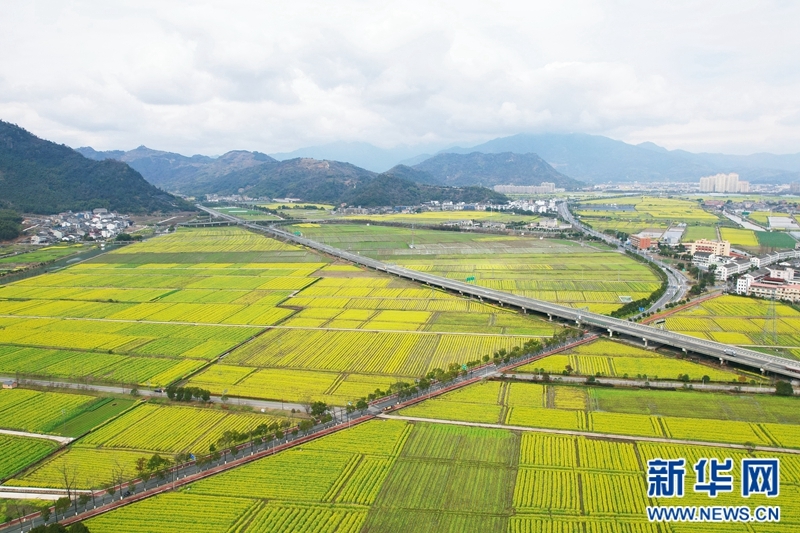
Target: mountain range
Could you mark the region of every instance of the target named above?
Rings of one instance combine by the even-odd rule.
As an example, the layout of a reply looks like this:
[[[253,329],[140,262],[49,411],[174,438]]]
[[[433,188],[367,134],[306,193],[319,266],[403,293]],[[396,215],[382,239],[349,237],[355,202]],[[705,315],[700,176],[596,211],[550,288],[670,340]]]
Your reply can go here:
[[[563,134],[547,133],[543,134],[521,134],[499,138],[480,144],[467,147],[452,146],[443,150],[417,154],[401,160],[393,159],[399,155],[398,151],[381,149],[365,143],[335,143],[302,149],[292,153],[303,153],[305,157],[322,157],[356,163],[360,161],[381,161],[383,168],[364,167],[380,171],[398,163],[410,166],[416,166],[436,155],[447,153],[468,154],[475,152],[487,154],[509,153],[522,154],[536,154],[560,172],[571,178],[589,183],[624,182],[696,181],[700,177],[721,172],[738,172],[742,178],[757,183],[786,183],[800,180],[800,153],[781,155],[762,153],[747,155],[733,155],[714,153],[694,153],[683,150],[669,150],[649,142],[634,145],[602,136],[576,133]],[[285,154],[272,154],[279,159]]]
[[[125,163],[113,160],[95,161],[85,158],[68,147],[38,138],[17,125],[0,121],[0,205],[22,212],[48,214],[71,210],[85,210],[101,207],[125,213],[165,212],[195,208],[181,199],[158,189]]]
[[[378,176],[382,175],[439,188],[437,195],[443,194],[447,188],[478,187],[490,187],[501,184],[538,185],[543,182],[554,182],[557,187],[576,188],[585,185],[558,172],[535,154],[483,154],[479,153],[459,154],[440,154],[412,167],[401,165],[379,174],[347,162],[301,157],[280,161],[259,152],[233,151],[216,158],[199,155],[189,157],[174,153],[158,151],[141,146],[128,152],[113,151],[99,152],[89,147],[77,148],[78,153],[96,160],[114,159],[128,163],[152,183],[173,192],[190,195],[245,193],[250,196],[297,197],[304,200],[354,204],[353,190],[364,186]],[[418,190],[432,193],[432,188]]]

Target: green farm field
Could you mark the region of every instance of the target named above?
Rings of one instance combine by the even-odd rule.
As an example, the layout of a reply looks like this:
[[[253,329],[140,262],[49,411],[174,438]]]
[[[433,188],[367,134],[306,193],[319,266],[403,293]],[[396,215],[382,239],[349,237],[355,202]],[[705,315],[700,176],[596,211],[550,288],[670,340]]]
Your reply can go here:
[[[797,359],[800,355],[800,311],[785,303],[775,303],[773,317],[769,301],[739,296],[728,295],[706,301],[667,317],[665,327],[669,330],[697,337],[750,348],[765,350],[772,354]]]
[[[144,404],[131,409],[72,443],[67,450],[26,471],[7,483],[11,485],[59,488],[59,473],[66,466],[75,472],[76,484],[80,489],[102,486],[112,481],[114,467],[123,468],[126,480],[134,477],[136,460],[142,457],[148,458],[156,452],[168,458],[182,451],[205,455],[226,431],[248,432],[263,424],[267,425],[289,419],[283,412],[271,412],[265,413],[226,411],[218,408],[205,408],[189,406]]]
[[[629,296],[635,300],[648,296],[661,285],[655,274],[646,266],[607,248],[591,246],[565,240],[428,230],[379,226],[322,224],[317,227],[302,228],[305,236],[343,249],[355,251],[394,264],[499,290],[576,307],[588,307],[591,311],[608,313],[622,306],[620,296]]]
[[[766,248],[772,248],[791,249],[795,247],[798,241],[788,234],[780,232],[756,232],[756,235],[759,245]]]
[[[18,247],[15,254],[4,257],[0,257],[0,268],[10,265],[20,266],[51,261],[93,248],[92,245],[73,244],[75,245],[57,245],[45,247],[36,247],[32,246]]]
[[[0,483],[27,466],[46,457],[55,451],[59,445],[56,442],[48,440],[36,438],[29,438],[0,434]]]
[[[728,382],[738,379],[739,375],[733,371],[674,357],[616,342],[605,340],[598,340],[517,368],[518,372],[544,372],[556,375],[562,374],[569,365],[575,375],[627,378],[643,378],[653,380],[661,379],[676,380],[681,375],[688,375],[691,381],[700,381],[703,376],[708,376],[711,381]],[[743,374],[748,380],[755,377],[749,374]]]
[[[704,210],[697,202],[678,198],[667,198],[639,196],[613,197],[585,201],[573,208],[573,212],[581,217],[581,221],[599,231],[612,230],[632,234],[650,228],[667,229],[671,224],[684,223],[688,225],[694,235],[701,234],[708,235],[720,220],[717,216]],[[685,234],[683,240],[688,240]]]
[[[401,377],[418,377],[434,367],[463,362],[524,343],[529,337],[552,336],[553,324],[341,264],[331,264],[320,255],[236,228],[221,228],[205,230],[184,230],[127,247],[64,270],[0,287],[0,372],[104,382],[161,386],[189,377],[229,351],[223,373],[213,367],[191,380],[216,392],[297,401],[313,395],[341,404],[369,393]]]
[[[796,429],[800,419],[797,413],[798,399],[762,395],[734,395],[685,391],[589,388],[576,386],[518,382],[489,381],[468,387],[399,411],[400,415],[436,419],[612,434],[737,444],[753,443],[764,446],[800,449],[800,433]]]
[[[63,425],[67,422],[90,409],[99,402],[98,397],[82,394],[51,392],[42,392],[17,388],[18,389],[0,389],[0,428],[36,433],[65,434],[62,430]]]
[[[194,531],[212,533],[221,531],[326,533],[341,532],[455,531],[498,532],[569,531],[658,533],[662,529],[646,520],[645,506],[670,504],[670,499],[652,499],[647,496],[646,461],[653,458],[733,457],[737,477],[739,461],[747,452],[720,448],[643,442],[634,439],[618,441],[535,432],[385,420],[369,422],[191,485],[179,491],[144,500],[89,520],[87,525],[93,533],[146,533],[155,521],[162,528],[191,526]],[[790,528],[799,522],[794,495],[800,479],[800,462],[796,456],[773,454],[782,460],[782,495],[767,503],[782,506],[782,526]],[[723,494],[713,500],[704,495],[690,493],[686,498],[693,505],[742,505],[738,494]],[[688,467],[686,486],[693,487],[695,473]],[[753,533],[776,530],[754,524]],[[204,509],[200,521],[196,509]]]

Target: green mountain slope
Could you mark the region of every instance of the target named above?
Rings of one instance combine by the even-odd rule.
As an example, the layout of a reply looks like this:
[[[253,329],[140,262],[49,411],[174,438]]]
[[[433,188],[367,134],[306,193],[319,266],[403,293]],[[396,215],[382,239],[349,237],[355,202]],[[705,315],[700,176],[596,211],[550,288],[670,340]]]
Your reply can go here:
[[[0,120],[0,200],[21,212],[48,214],[69,210],[83,210],[101,207],[125,213],[166,212],[193,208],[190,204],[158,189],[149,183],[136,171],[124,163],[112,160],[98,161],[90,160],[66,146],[41,139],[15,125]]]
[[[457,186],[469,186],[480,185],[486,187],[497,185],[539,185],[543,182],[552,182],[558,187],[570,189],[582,186],[582,183],[560,173],[534,153],[485,153],[473,152],[468,154],[444,153],[432,157],[412,167],[433,177],[440,185]]]

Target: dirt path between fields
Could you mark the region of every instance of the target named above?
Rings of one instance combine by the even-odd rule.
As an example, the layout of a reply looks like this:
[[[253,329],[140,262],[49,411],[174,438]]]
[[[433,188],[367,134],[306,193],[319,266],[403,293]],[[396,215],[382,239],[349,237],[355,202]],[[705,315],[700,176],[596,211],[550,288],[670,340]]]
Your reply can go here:
[[[75,439],[70,437],[65,437],[53,435],[41,434],[25,432],[10,430],[0,429],[0,434],[8,435],[13,436],[52,440],[64,445],[68,444]]]

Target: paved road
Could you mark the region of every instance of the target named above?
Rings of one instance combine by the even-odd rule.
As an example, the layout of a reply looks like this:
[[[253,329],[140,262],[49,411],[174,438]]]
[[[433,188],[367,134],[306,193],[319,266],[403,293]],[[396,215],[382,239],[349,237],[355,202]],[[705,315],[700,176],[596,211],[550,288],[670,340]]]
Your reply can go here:
[[[387,414],[380,414],[376,418],[391,419],[452,425],[532,432],[547,433],[552,434],[601,438],[606,440],[637,441],[698,446],[708,446],[747,450],[748,446],[737,444],[652,437],[617,435],[576,430],[568,430],[537,428],[522,426],[458,421]],[[773,453],[780,453],[800,455],[800,450],[795,449],[760,446],[753,446],[755,450]]]
[[[668,288],[664,295],[650,307],[649,312],[654,312],[660,308],[663,308],[669,302],[682,300],[688,291],[689,287],[689,280],[684,274],[668,265],[656,261],[652,258],[638,251],[633,251],[652,261],[664,271],[668,279]],[[619,247],[623,244],[615,238],[592,229],[586,226],[576,219],[569,210],[567,202],[561,202],[558,206],[560,216],[570,223],[577,229],[588,235],[598,238],[605,242],[611,246]]]
[[[64,388],[119,394],[130,394],[130,388],[122,386],[101,385],[76,383],[60,380],[26,379],[21,379],[20,384],[30,384],[38,386]],[[289,410],[294,409],[301,412],[305,409],[304,405],[294,403],[277,401],[249,399],[237,398],[229,398],[226,404],[231,405],[251,406],[255,409]],[[138,388],[138,394],[143,397],[166,397],[166,393],[159,393],[147,388]],[[222,403],[221,396],[211,396],[211,403]],[[0,381],[17,379],[11,376],[0,376]]]
[[[716,358],[722,362],[729,361],[764,372],[770,372],[796,380],[800,380],[800,361],[767,355],[756,351],[659,329],[646,325],[520,296],[408,269],[351,253],[298,236],[274,226],[266,227],[238,221],[244,227],[305,246],[344,260],[403,278],[467,295],[520,309],[524,312],[532,311],[552,317],[558,317],[575,323],[580,327],[592,327],[605,330],[612,334],[622,334],[648,342],[654,342]],[[198,205],[200,209],[233,221],[237,221],[235,217],[218,213],[208,208]]]

